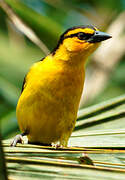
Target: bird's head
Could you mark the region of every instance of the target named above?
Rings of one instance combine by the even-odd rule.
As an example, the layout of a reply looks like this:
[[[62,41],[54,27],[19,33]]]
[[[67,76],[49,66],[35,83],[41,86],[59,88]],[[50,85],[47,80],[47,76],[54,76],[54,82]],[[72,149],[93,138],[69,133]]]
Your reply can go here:
[[[100,42],[108,39],[112,37],[109,34],[99,31],[96,27],[92,26],[77,26],[69,29],[62,34],[56,48],[54,49],[53,54],[53,55],[57,54],[58,56],[60,55],[66,57],[66,54],[72,56],[80,56],[80,55],[88,57],[86,56],[88,56],[99,46]]]

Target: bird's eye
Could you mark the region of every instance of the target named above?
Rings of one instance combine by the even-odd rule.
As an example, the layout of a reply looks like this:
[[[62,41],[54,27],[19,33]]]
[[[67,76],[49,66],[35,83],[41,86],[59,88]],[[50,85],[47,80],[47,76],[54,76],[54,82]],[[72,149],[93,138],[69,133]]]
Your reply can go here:
[[[86,33],[80,32],[77,34],[78,39],[83,40],[88,40],[93,34]]]

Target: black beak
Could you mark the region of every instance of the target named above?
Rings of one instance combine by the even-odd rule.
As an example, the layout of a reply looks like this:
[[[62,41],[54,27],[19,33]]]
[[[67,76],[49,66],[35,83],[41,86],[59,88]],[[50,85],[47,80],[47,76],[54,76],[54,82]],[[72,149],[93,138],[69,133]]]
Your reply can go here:
[[[112,36],[104,32],[99,31],[95,31],[94,35],[92,36],[90,36],[92,37],[88,39],[88,42],[93,43],[100,42],[106,40],[110,38],[112,38]]]

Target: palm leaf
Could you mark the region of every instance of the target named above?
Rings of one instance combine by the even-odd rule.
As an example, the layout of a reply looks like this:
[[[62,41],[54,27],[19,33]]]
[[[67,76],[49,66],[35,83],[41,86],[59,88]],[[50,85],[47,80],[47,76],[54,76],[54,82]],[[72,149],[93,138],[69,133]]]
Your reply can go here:
[[[83,110],[80,110],[78,114],[78,120],[76,125],[76,129],[73,133],[69,141],[69,147],[61,149],[60,148],[56,150],[51,147],[39,146],[26,144],[27,138],[24,145],[18,144],[17,147],[10,147],[11,139],[4,141],[4,147],[9,175],[10,178],[21,178],[23,175],[24,179],[33,179],[49,178],[66,179],[82,179],[83,177],[86,179],[116,179],[125,179],[125,144],[124,146],[125,138],[125,129],[123,129],[125,118],[124,108],[125,106],[125,95],[109,100],[100,104],[89,107]],[[92,160],[93,165],[92,166],[90,160]],[[88,159],[85,161],[85,157]],[[86,153],[88,156],[87,158]]]

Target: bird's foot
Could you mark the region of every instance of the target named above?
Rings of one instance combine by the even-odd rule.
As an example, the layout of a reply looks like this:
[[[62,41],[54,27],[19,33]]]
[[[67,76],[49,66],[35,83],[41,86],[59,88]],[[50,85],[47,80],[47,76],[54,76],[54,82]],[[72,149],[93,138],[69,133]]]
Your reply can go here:
[[[60,144],[59,140],[58,142],[55,142],[51,144],[54,149],[62,148],[64,147]]]
[[[18,143],[24,144],[22,143],[24,143],[23,138],[24,137],[20,134],[19,134],[15,136],[11,144],[11,146],[15,147],[17,144]]]

